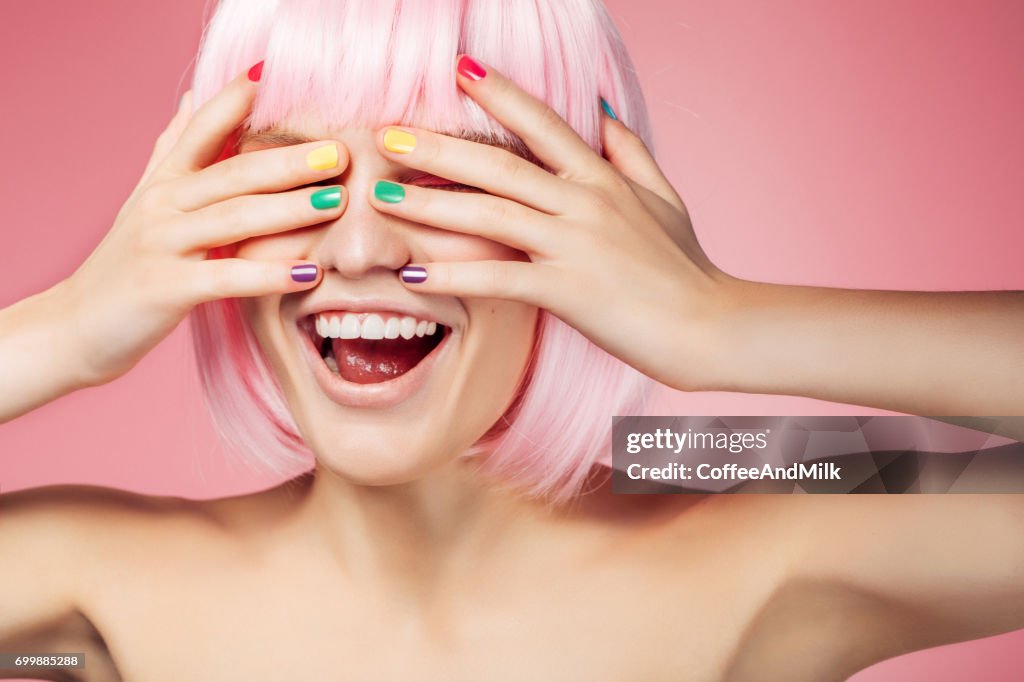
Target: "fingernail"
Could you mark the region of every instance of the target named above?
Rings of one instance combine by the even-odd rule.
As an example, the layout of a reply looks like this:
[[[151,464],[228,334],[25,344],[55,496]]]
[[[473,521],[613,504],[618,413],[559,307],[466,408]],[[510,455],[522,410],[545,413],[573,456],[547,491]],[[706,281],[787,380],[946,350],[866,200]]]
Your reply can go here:
[[[338,163],[338,150],[336,144],[331,144],[316,148],[309,152],[306,157],[306,162],[308,167],[313,170],[327,170],[335,167]]]
[[[385,133],[383,139],[383,143],[386,150],[396,153],[410,153],[416,148],[416,137],[410,133],[399,129],[389,128]]]
[[[294,265],[291,269],[291,278],[296,282],[308,283],[316,280],[318,273],[318,266],[315,264]]]
[[[247,76],[251,82],[259,82],[261,78],[264,64],[264,61],[260,61],[249,69]]]
[[[335,208],[341,204],[342,190],[341,186],[332,186],[320,190],[314,193],[310,197],[311,204],[315,209],[322,210]]]
[[[410,283],[424,283],[427,279],[427,272],[425,268],[420,266],[406,266],[400,269],[400,276],[403,282]]]
[[[614,120],[618,120],[618,118],[614,111],[607,101],[602,97],[600,101],[601,106],[607,116]]]
[[[458,73],[469,79],[476,81],[483,79],[487,73],[485,69],[475,60],[467,55],[463,55],[459,60],[457,64],[457,69]]]
[[[375,198],[386,203],[396,204],[402,201],[405,197],[405,190],[403,186],[389,181],[378,180],[374,188],[374,194]]]

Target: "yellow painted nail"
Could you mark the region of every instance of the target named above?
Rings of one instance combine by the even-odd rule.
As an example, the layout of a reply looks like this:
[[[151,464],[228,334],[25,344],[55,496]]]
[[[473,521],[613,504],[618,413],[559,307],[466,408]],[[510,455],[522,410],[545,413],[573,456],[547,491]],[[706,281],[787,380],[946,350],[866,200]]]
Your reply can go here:
[[[313,170],[327,170],[335,167],[338,163],[338,152],[336,144],[331,144],[314,149],[307,154],[306,161],[309,168]]]
[[[385,133],[383,139],[385,149],[392,152],[399,153],[408,153],[414,151],[416,144],[416,137],[408,132],[392,128],[389,128]]]

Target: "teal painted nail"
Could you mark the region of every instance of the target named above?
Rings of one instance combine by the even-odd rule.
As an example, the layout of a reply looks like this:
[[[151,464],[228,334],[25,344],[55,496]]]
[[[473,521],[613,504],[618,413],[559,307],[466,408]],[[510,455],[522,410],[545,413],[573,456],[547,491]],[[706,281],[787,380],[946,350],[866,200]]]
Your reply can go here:
[[[341,202],[341,186],[335,186],[322,189],[312,194],[310,198],[311,205],[316,209],[321,210],[329,209],[338,207]]]
[[[405,189],[399,184],[383,180],[379,180],[374,187],[374,195],[376,199],[384,202],[393,204],[401,202],[405,197]]]
[[[614,111],[607,101],[602,97],[600,99],[600,103],[604,111],[610,118],[614,120],[618,120],[618,118]]]

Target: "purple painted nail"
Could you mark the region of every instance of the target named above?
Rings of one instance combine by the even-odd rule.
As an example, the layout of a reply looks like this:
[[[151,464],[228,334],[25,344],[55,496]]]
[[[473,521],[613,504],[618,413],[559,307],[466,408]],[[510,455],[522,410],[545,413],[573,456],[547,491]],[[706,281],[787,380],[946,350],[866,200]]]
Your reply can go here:
[[[400,269],[400,276],[403,282],[410,283],[422,283],[426,281],[427,277],[427,272],[425,268],[420,266],[406,266]]]
[[[315,281],[318,273],[318,266],[314,264],[304,264],[291,267],[291,276],[294,281],[303,283]]]

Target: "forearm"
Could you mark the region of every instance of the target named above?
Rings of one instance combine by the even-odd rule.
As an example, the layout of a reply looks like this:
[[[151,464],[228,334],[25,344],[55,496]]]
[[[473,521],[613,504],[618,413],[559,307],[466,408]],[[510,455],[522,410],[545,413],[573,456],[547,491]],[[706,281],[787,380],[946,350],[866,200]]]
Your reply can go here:
[[[762,284],[735,280],[718,328],[719,348],[714,362],[720,390],[796,395],[922,415],[1024,415],[1024,292],[910,292],[838,289]]]
[[[59,285],[22,300],[0,311],[0,388],[0,424],[84,386],[72,370],[75,360],[75,339],[61,333],[61,321],[69,311],[59,309]]]

